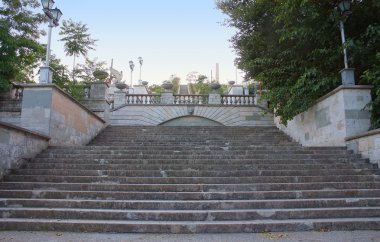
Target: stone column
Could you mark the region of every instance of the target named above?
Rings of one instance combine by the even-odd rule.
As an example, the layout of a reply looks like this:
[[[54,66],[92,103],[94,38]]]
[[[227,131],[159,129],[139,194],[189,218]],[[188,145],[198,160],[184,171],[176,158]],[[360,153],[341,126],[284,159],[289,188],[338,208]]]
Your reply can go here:
[[[122,91],[119,90],[114,92],[114,108],[120,107],[121,106],[125,104],[126,102],[126,93]]]
[[[161,104],[174,104],[174,99],[173,92],[171,91],[166,91],[162,93],[161,96]]]
[[[110,104],[107,99],[108,93],[108,89],[109,87],[107,83],[103,82],[93,82],[90,87],[89,96],[88,98],[81,101],[82,104],[107,122],[108,122],[109,118],[109,114]]]
[[[210,93],[209,96],[208,104],[215,105],[220,105],[221,103],[221,94],[217,93]]]

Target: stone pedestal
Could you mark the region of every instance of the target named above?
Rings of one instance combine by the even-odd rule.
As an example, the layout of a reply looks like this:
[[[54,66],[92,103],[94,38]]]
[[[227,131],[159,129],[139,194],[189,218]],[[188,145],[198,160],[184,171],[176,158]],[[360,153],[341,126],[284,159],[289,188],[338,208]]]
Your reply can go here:
[[[173,92],[167,91],[161,94],[161,104],[174,104],[174,99]]]
[[[216,105],[220,105],[221,103],[221,94],[215,93],[210,93],[209,95],[209,99],[208,104]]]
[[[354,70],[356,69],[350,68],[346,68],[340,71],[340,72],[342,80],[342,85],[355,85],[355,81]]]
[[[107,99],[109,86],[104,82],[92,82],[90,88],[88,98],[85,99],[81,101],[82,104],[101,118],[108,122],[109,118],[109,111],[110,107],[109,103]]]
[[[114,94],[114,108],[120,107],[121,106],[125,104],[126,102],[126,93],[122,91],[115,91]]]
[[[41,67],[40,70],[40,74],[39,83],[42,84],[48,84],[52,83],[53,72],[54,70],[50,67]]]
[[[95,83],[91,83],[90,92],[89,98],[94,99],[105,99],[105,98],[108,93],[108,86],[106,83],[102,82],[93,82]]]

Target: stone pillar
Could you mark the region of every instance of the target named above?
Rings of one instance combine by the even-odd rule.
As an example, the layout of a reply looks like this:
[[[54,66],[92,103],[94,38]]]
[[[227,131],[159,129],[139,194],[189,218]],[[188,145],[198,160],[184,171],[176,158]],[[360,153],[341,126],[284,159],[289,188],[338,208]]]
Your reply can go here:
[[[161,104],[174,104],[174,99],[173,92],[169,91],[166,91],[162,93],[161,96]]]
[[[120,107],[121,106],[125,104],[126,102],[126,93],[122,91],[119,90],[114,92],[114,108]]]
[[[220,105],[221,103],[221,94],[217,93],[210,93],[209,96],[208,104],[215,105]]]
[[[354,70],[356,69],[350,68],[346,68],[340,71],[342,81],[342,85],[355,85],[355,77]]]
[[[81,101],[82,104],[87,108],[96,114],[101,118],[108,122],[109,118],[109,114],[110,104],[107,99],[109,87],[107,83],[103,82],[93,82],[90,87],[89,94],[88,98]]]

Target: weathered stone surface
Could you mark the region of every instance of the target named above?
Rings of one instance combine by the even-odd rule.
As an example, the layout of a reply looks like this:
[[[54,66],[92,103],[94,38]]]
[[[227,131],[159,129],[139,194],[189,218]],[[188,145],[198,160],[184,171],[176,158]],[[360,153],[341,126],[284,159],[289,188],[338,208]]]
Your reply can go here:
[[[348,137],[346,140],[347,142],[347,147],[352,150],[356,153],[361,155],[365,158],[369,159],[371,163],[376,164],[380,167],[380,129],[379,129],[361,134],[357,136]]]
[[[21,120],[21,126],[27,129],[36,131],[48,136],[51,138],[49,142],[50,145],[81,145],[86,144],[98,134],[102,130],[105,125],[105,121],[76,101],[54,85],[25,85],[23,94]]]
[[[0,180],[9,170],[18,168],[26,162],[27,160],[32,158],[43,150],[47,148],[48,144],[49,137],[25,130],[16,126],[5,123],[0,122]]]
[[[281,118],[276,116],[275,121],[277,126],[295,140],[306,146],[346,146],[345,138],[349,136],[357,135],[368,130],[370,126],[370,112],[366,107],[371,100],[371,95],[370,93],[371,87],[367,86],[341,86],[320,99],[308,110],[296,116],[293,120],[289,121],[286,127],[280,124]]]
[[[207,233],[330,230],[380,229],[380,179],[371,165],[367,161],[341,147],[303,147],[293,141],[273,126],[247,127],[225,127],[109,126],[87,146],[75,146],[71,147],[55,146],[44,151],[22,168],[4,177],[4,181],[0,183],[0,229],[25,230],[40,230],[155,233]],[[173,109],[165,112],[175,113],[182,111]],[[8,135],[0,134],[4,140]]]
[[[171,121],[173,125],[186,125],[180,122],[181,119],[197,118],[204,118],[221,124],[225,126],[270,126],[274,125],[273,120],[273,115],[265,112],[263,109],[255,106],[224,106],[202,105],[198,106],[188,105],[128,105],[121,108],[114,110],[110,113],[110,125],[133,125],[156,126]]]

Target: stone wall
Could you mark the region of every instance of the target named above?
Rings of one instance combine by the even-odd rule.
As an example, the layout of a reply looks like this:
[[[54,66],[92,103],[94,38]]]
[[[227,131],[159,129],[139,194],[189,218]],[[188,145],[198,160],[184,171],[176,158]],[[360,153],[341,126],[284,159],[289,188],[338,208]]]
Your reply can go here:
[[[277,126],[296,141],[305,146],[346,146],[345,137],[356,135],[368,131],[370,124],[370,111],[365,107],[371,100],[371,86],[341,86],[318,100],[310,109],[296,116],[293,120],[289,121],[286,127],[280,124],[281,118],[276,116],[275,121]]]
[[[85,145],[95,137],[105,126],[105,121],[99,117],[54,85],[48,84],[43,85],[25,85],[23,94],[21,120],[21,126],[27,129],[39,132],[50,137],[49,145]]]
[[[199,106],[189,105],[126,105],[126,106],[113,110],[110,114],[110,125],[133,125],[154,126],[162,124],[168,121],[178,119],[176,118],[191,117],[201,117],[221,124],[227,126],[269,126],[274,125],[273,120],[273,115],[265,112],[265,110],[255,106],[226,106],[204,105]]]
[[[27,160],[32,158],[43,150],[47,148],[50,138],[47,136],[39,134],[35,132],[29,131],[13,125],[1,122],[0,123],[0,179],[11,169],[15,169],[19,167],[24,164]]]
[[[347,145],[348,149],[353,150],[355,153],[360,154],[365,158],[369,159],[371,163],[375,164],[380,165],[380,129],[376,129],[378,130],[374,130],[355,136],[353,136],[346,138]]]

